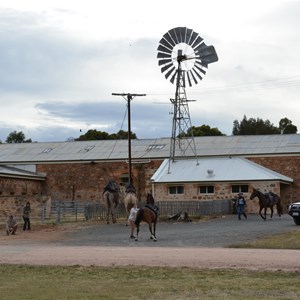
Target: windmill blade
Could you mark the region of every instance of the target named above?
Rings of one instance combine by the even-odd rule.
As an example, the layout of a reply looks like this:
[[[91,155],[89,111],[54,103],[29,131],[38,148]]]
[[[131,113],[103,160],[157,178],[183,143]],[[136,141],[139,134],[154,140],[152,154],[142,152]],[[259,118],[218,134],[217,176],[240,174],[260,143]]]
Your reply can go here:
[[[158,52],[157,57],[158,58],[170,58],[170,54],[165,53],[161,52]]]
[[[184,88],[186,87],[185,80],[185,73],[187,72],[183,72],[182,75],[182,84]]]
[[[204,61],[203,61],[199,58],[197,57],[195,62],[202,66],[206,68],[208,68],[208,63]]]
[[[195,83],[195,84],[199,84],[198,83],[192,71],[194,70],[190,70],[190,72]]]
[[[185,41],[186,31],[186,27],[179,27],[179,39],[181,43],[184,43]]]
[[[158,49],[156,50],[163,52],[171,54],[172,50],[173,49],[170,49],[162,45],[159,45]]]
[[[198,35],[196,39],[192,45],[190,46],[194,49],[204,40]]]
[[[174,81],[177,76],[176,77],[177,73],[177,69],[172,76],[170,80],[171,83],[174,84]]]
[[[194,67],[198,70],[203,74],[205,75],[206,73],[207,72],[198,66],[199,62],[198,64],[195,63]],[[201,63],[200,65],[202,66]]]
[[[168,78],[172,73],[172,71],[173,73],[175,69],[174,65],[165,75],[165,78],[168,79]]]
[[[159,66],[172,62],[172,59],[162,59],[158,61],[158,64]]]
[[[203,79],[201,75],[198,73],[196,69],[192,69],[192,70],[197,76],[201,81]]]
[[[173,66],[173,63],[169,63],[171,64],[168,64],[161,68],[161,73],[163,73]]]
[[[186,33],[185,40],[184,42],[189,45],[190,45],[190,41],[192,36],[193,30],[191,29],[186,28]]]
[[[173,28],[175,29],[171,29],[169,32],[170,35],[177,45],[178,44],[180,43],[177,36],[176,32],[177,28]]]
[[[164,40],[165,41],[169,43],[171,47],[174,47],[176,44],[174,40],[173,41],[168,31],[167,33],[163,35],[163,37],[160,42],[162,44],[164,44]]]
[[[189,45],[192,46],[198,35],[198,33],[194,32],[193,31],[190,39]]]
[[[191,71],[187,71],[187,76],[189,85],[191,88],[192,85],[189,73]]]

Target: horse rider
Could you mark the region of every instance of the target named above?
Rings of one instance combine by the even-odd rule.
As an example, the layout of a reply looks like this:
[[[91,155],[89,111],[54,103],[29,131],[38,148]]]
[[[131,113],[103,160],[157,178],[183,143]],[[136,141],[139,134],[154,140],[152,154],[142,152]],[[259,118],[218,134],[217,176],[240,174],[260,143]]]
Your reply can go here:
[[[265,195],[269,200],[270,205],[272,205],[273,200],[274,200],[276,195],[270,190],[267,194],[266,192]]]
[[[136,190],[132,183],[128,183],[126,186],[125,192],[128,193],[132,193],[136,194]]]

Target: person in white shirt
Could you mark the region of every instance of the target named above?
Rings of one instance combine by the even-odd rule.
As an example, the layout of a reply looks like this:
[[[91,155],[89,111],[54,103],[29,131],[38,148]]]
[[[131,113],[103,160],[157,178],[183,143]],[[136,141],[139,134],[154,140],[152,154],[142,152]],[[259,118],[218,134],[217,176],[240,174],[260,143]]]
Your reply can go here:
[[[136,216],[139,209],[137,208],[137,204],[133,204],[132,209],[131,207],[130,213],[128,218],[128,222],[130,226],[130,238],[135,238],[134,234],[135,224]]]

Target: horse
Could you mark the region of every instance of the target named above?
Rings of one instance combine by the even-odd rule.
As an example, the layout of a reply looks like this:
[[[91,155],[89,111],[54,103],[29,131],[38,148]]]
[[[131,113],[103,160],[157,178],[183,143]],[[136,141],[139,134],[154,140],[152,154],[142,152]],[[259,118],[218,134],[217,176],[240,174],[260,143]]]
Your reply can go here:
[[[158,212],[146,205],[145,207],[141,208],[138,210],[135,222],[136,228],[136,236],[135,241],[138,241],[139,227],[141,222],[143,221],[147,223],[149,228],[150,234],[150,239],[153,239],[153,241],[157,241],[156,234],[156,227],[158,216]],[[153,227],[152,225],[153,223]]]
[[[117,192],[105,191],[103,194],[104,201],[107,207],[107,215],[106,220],[108,225],[109,223],[109,218],[111,214],[113,224],[114,223],[116,223],[116,209],[119,203],[119,193]]]
[[[138,200],[136,195],[136,191],[133,185],[130,185],[126,187],[125,193],[124,202],[126,213],[126,219],[127,217],[126,223],[126,227],[128,224],[128,219],[130,212],[131,207],[135,204],[137,204]]]
[[[109,218],[111,214],[113,224],[114,223],[116,223],[116,209],[119,203],[119,199],[121,194],[118,185],[112,180],[108,182],[104,189],[103,195],[104,203],[106,204],[107,210],[107,217],[106,219],[108,225],[109,223]]]
[[[250,194],[250,199],[252,200],[256,197],[258,197],[259,201],[260,208],[259,213],[263,220],[266,220],[266,216],[267,208],[269,207],[271,211],[270,219],[271,218],[273,217],[273,207],[276,203],[276,206],[279,217],[281,216],[282,212],[281,200],[279,196],[275,194],[272,195],[274,195],[272,200],[270,200],[269,196],[263,193],[256,189],[253,189],[253,191],[251,195]],[[264,214],[261,213],[264,208]]]

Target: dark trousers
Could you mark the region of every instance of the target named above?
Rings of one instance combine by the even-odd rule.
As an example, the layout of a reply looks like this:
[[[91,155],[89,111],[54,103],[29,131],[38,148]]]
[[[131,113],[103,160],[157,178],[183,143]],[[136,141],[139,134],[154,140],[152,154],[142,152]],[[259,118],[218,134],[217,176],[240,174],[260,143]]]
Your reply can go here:
[[[26,217],[23,217],[24,222],[23,229],[24,230],[26,230],[26,227],[29,231],[31,229],[30,226],[30,219]]]
[[[238,219],[240,220],[241,219],[241,215],[242,215],[246,218],[244,219],[247,219],[247,216],[244,210],[244,205],[238,205],[237,208]]]

